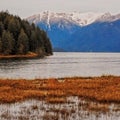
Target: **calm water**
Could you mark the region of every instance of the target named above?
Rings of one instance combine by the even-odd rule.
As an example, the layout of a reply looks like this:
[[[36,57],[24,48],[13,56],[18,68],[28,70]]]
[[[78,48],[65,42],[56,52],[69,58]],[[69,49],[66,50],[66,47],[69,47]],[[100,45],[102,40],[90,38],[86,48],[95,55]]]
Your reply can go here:
[[[29,79],[40,78],[61,77],[81,76],[98,76],[111,74],[112,75],[119,75],[120,77],[120,53],[54,53],[54,55],[43,59],[22,60],[0,60],[0,78],[25,78]]]

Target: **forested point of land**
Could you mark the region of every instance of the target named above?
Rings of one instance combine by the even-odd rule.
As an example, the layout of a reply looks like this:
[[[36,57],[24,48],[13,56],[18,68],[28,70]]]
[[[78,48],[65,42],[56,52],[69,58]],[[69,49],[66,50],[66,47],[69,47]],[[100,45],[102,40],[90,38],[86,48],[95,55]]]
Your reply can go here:
[[[9,13],[7,10],[6,12],[2,11],[1,13],[0,11],[0,55],[26,55],[30,53],[35,53],[39,56],[52,55],[52,47],[49,39],[45,31],[42,30],[33,24],[33,23],[31,24],[27,21],[26,20],[22,20],[20,17],[9,14]]]

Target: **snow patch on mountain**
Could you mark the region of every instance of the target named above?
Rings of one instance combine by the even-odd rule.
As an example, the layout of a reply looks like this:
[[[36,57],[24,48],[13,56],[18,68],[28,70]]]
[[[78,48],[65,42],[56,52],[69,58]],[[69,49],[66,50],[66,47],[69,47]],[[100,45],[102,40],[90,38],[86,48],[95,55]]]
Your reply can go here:
[[[112,22],[120,19],[120,14],[115,15],[111,15],[111,13],[107,12],[109,13],[106,13],[100,16],[96,21],[105,22]]]
[[[66,25],[70,23],[73,23],[80,26],[85,26],[93,23],[94,22],[110,22],[120,19],[120,14],[116,15],[112,15],[109,13],[95,13],[91,12],[85,13],[76,12],[68,13],[58,13],[47,11],[43,11],[45,12],[42,12],[39,14],[34,15],[27,18],[27,20],[31,23],[39,24],[37,23],[41,22],[46,23],[49,29],[52,22],[53,23],[59,23],[59,26],[63,26],[62,25],[64,21],[64,25],[65,23]]]

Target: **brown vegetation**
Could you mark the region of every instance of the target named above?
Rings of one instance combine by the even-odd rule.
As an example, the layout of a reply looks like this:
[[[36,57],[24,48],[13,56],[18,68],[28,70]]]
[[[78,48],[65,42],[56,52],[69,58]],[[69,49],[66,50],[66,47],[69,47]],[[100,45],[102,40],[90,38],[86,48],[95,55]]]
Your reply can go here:
[[[38,56],[38,54],[31,52],[27,53],[29,54],[23,55],[0,55],[0,59],[7,59],[20,58],[37,58]]]
[[[9,103],[13,102],[22,101],[26,99],[35,99],[46,100],[47,102],[54,103],[61,103],[66,102],[66,97],[71,96],[78,96],[81,98],[89,100],[93,100],[98,102],[107,103],[113,102],[118,103],[120,103],[120,77],[108,76],[103,76],[101,77],[81,78],[77,77],[73,78],[51,79],[47,79],[25,80],[9,80],[11,79],[2,80],[1,78],[0,83],[0,102],[3,103]],[[93,109],[95,108],[90,108]]]

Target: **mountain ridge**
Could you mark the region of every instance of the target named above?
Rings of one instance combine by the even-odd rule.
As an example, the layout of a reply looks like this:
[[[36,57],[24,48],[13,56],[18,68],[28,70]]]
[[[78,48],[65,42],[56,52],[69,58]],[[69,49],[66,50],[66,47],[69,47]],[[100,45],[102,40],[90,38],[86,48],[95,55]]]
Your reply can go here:
[[[72,13],[55,13],[46,11],[41,14],[35,15],[28,18],[27,19],[30,23],[34,23],[39,27],[40,27],[45,30],[50,38],[53,45],[53,48],[61,49],[65,51],[80,52],[120,52],[120,47],[119,49],[120,41],[120,14],[114,15],[110,14],[109,12],[105,13],[91,13],[93,12],[85,13],[74,12],[74,14]]]
[[[42,12],[38,14],[31,16],[27,18],[28,21],[36,24],[41,21],[45,21],[47,25],[50,25],[50,22],[57,22],[62,19],[62,20],[64,19],[72,22],[76,24],[81,26],[85,26],[90,24],[94,22],[103,22],[107,21],[110,22],[114,21],[118,19],[120,19],[120,14],[112,15],[112,14],[108,12],[104,13],[97,13],[93,12],[83,13],[78,12],[64,13],[60,12],[62,13],[57,13],[49,11],[46,11]]]

